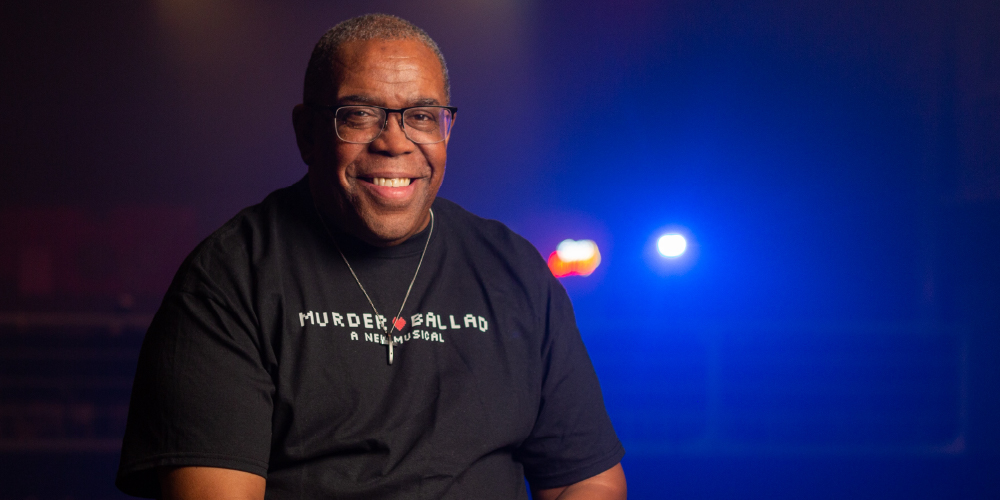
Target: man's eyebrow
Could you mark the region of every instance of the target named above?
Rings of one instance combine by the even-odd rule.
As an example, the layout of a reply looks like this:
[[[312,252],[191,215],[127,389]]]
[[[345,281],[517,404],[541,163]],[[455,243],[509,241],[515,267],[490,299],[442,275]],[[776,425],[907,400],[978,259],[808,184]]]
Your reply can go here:
[[[381,100],[368,95],[354,94],[356,95],[351,95],[343,96],[338,99],[338,104],[352,103],[365,104],[379,106],[384,106],[384,102]],[[417,99],[409,103],[408,106],[431,106],[440,105],[440,102],[434,98],[426,97]]]
[[[439,100],[432,98],[420,98],[410,104],[412,105],[419,106],[423,106],[440,105]]]
[[[382,102],[373,97],[365,95],[349,95],[340,97],[337,101],[342,104],[345,103],[358,103],[365,104],[378,105]]]

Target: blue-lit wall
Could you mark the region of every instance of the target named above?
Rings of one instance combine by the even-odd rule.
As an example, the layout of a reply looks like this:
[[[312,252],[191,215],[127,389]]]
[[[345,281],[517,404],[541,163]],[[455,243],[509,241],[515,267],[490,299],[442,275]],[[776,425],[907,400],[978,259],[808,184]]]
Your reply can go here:
[[[605,392],[606,403],[628,453],[624,462],[632,498],[999,498],[1000,471],[1000,264],[1000,5],[985,0],[893,2],[694,1],[460,2],[248,2],[158,0],[143,2],[49,3],[5,6],[0,36],[3,59],[0,209],[64,205],[100,215],[119,206],[167,205],[195,212],[201,238],[241,208],[305,175],[291,131],[290,108],[300,101],[302,75],[312,45],[325,29],[352,15],[381,10],[413,20],[437,39],[450,65],[454,103],[459,108],[442,195],[519,231],[547,256],[563,238],[596,240],[603,262],[592,276],[564,278]],[[115,499],[109,481],[118,456],[102,451],[25,452],[0,434],[0,484],[15,485],[5,498],[61,498],[75,489]],[[657,258],[651,244],[664,228],[682,229],[693,241],[682,267]],[[0,275],[3,308],[60,308],[62,298],[25,303]],[[64,469],[66,486],[52,486],[40,470]],[[0,385],[0,400],[13,393]]]

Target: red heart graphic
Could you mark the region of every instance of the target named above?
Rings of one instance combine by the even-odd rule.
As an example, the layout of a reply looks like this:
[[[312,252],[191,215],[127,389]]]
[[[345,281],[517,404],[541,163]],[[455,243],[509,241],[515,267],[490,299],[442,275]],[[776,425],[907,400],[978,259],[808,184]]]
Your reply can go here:
[[[405,319],[401,318],[394,318],[393,323],[393,325],[397,331],[401,331],[404,326],[405,328],[406,324],[406,323]]]

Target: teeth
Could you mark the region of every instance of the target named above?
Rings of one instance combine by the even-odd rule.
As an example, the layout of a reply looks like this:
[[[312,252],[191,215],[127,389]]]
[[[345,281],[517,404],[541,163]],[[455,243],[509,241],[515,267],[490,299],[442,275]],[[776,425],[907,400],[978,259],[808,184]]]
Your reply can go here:
[[[410,185],[410,178],[379,178],[377,177],[372,180],[373,184],[378,186],[399,187],[404,187]]]

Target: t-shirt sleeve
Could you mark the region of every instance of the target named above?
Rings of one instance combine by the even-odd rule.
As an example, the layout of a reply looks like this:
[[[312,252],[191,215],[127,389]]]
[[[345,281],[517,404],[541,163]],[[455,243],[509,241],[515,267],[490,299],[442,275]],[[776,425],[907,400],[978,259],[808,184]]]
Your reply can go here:
[[[193,265],[186,265],[167,294],[144,339],[132,393],[120,464],[116,484],[124,493],[152,498],[160,493],[156,468],[163,466],[207,466],[234,469],[266,476],[270,447],[273,383],[264,365],[264,353],[252,308],[232,290],[239,287],[231,283],[220,286],[210,273]]]
[[[570,300],[560,283],[549,274],[545,325],[546,333],[541,354],[544,364],[540,409],[530,437],[516,451],[516,458],[523,464],[526,478],[533,488],[544,489],[569,485],[606,471],[621,461],[625,451],[616,435],[605,408],[598,380],[577,328]]]

